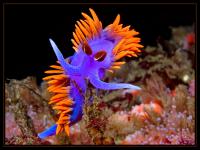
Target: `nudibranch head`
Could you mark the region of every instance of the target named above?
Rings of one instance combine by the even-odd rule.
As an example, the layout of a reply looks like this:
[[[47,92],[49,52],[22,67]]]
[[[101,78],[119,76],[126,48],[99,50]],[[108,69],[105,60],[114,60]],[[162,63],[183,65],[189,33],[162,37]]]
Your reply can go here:
[[[109,71],[113,71],[115,69],[119,69],[121,65],[125,63],[126,62],[115,62],[122,58],[126,56],[131,57],[137,57],[139,52],[141,52],[140,48],[144,47],[143,46],[139,44],[140,40],[140,38],[136,37],[134,37],[140,33],[138,31],[137,33],[134,29],[130,29],[130,26],[122,27],[123,25],[118,23],[120,23],[120,17],[119,13],[114,21],[114,22],[103,29],[101,21],[98,18],[95,12],[90,7],[90,13],[91,11],[92,18],[83,12],[82,14],[84,18],[77,22],[75,26],[75,32],[73,32],[73,37],[75,38],[71,40],[73,44],[73,49],[77,52],[77,56],[78,54],[82,55],[86,55],[91,58],[96,65],[100,67]],[[75,64],[79,60],[74,60]]]
[[[125,88],[136,90],[141,89],[138,87],[130,84],[120,83],[106,83],[100,80],[104,77],[106,71],[114,72],[112,71],[119,68],[126,62],[122,61],[117,61],[126,56],[131,57],[137,57],[140,50],[143,46],[139,44],[140,38],[135,36],[140,34],[133,29],[130,29],[130,26],[123,27],[120,23],[120,15],[117,16],[113,23],[109,25],[103,29],[101,21],[98,18],[95,12],[90,7],[91,17],[84,13],[81,14],[85,17],[76,23],[75,28],[75,32],[73,32],[73,39],[71,40],[73,44],[73,48],[75,51],[74,55],[66,59],[65,60],[55,43],[50,38],[50,42],[57,57],[58,61],[57,65],[49,66],[55,70],[47,70],[45,73],[50,74],[54,74],[43,78],[43,79],[49,83],[48,91],[54,94],[50,99],[49,104],[54,104],[53,109],[58,110],[59,118],[55,125],[54,125],[45,131],[39,134],[39,137],[44,138],[51,135],[60,133],[65,130],[66,133],[69,137],[70,131],[70,126],[80,120],[83,114],[84,95],[86,91],[87,87],[85,80],[88,79],[93,86],[98,89],[111,90]]]

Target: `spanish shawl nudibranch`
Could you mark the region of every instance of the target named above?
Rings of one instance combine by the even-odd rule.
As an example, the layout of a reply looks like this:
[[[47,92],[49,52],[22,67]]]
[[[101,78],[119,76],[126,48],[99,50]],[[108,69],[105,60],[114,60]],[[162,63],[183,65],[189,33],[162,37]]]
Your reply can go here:
[[[120,20],[120,16],[119,13],[113,23],[109,25],[103,30],[102,25],[93,9],[89,9],[91,13],[92,18],[86,14],[82,13],[84,20],[77,21],[75,32],[73,34],[74,39],[71,40],[73,44],[73,48],[75,51],[74,55],[68,58],[64,59],[63,56],[54,42],[50,38],[50,42],[56,55],[58,60],[58,64],[50,66],[52,68],[56,70],[49,70],[44,73],[49,74],[53,74],[42,79],[48,82],[49,86],[48,91],[54,94],[50,99],[49,104],[54,104],[53,109],[58,110],[59,118],[55,125],[52,126],[38,135],[41,139],[52,135],[58,134],[64,130],[69,137],[70,133],[70,126],[74,124],[79,121],[82,117],[83,113],[84,97],[87,88],[86,79],[97,89],[110,90],[126,88],[136,90],[140,90],[140,88],[136,86],[130,84],[120,83],[106,83],[100,80],[104,77],[106,71],[112,72],[116,69],[120,69],[120,66],[124,64],[124,61],[117,61],[125,56],[132,57],[132,56],[137,57],[138,52],[142,51],[138,49],[144,47],[138,43],[140,42],[140,38],[134,36],[140,34],[131,28],[130,30],[130,26],[122,27],[122,24],[119,24]]]

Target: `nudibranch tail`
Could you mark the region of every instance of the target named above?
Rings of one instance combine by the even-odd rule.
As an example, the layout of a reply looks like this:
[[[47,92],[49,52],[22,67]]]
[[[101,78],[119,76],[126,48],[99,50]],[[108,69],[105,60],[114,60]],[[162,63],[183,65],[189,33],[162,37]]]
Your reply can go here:
[[[59,115],[59,118],[55,125],[52,126],[38,135],[40,138],[44,138],[51,135],[58,134],[63,131],[65,131],[68,136],[70,135],[70,126],[80,120],[82,116],[82,106],[84,97],[83,97],[79,91],[77,83],[71,80],[70,75],[74,75],[75,76],[79,75],[76,66],[73,66],[67,63],[67,62],[63,57],[61,53],[55,43],[50,38],[50,42],[56,55],[58,59],[58,65],[53,65],[49,66],[54,69],[52,70],[45,71],[46,74],[52,74],[48,76],[43,78],[43,80],[47,81],[49,88],[48,86],[47,90],[54,95],[50,98],[49,103],[53,105],[53,109],[55,109]],[[85,91],[84,85],[82,90]]]
[[[56,126],[53,126],[48,129],[45,131],[39,134],[39,137],[45,137],[45,135],[52,135],[53,133],[58,134],[63,131],[64,128],[68,136],[69,134],[70,114],[72,113],[72,109],[71,107],[73,106],[74,102],[70,97],[69,94],[71,89],[70,84],[70,80],[68,76],[65,72],[62,66],[55,65],[51,65],[50,67],[56,69],[54,70],[49,70],[44,73],[51,74],[53,74],[42,79],[49,82],[46,82],[49,84],[48,91],[54,94],[51,98],[49,102],[49,104],[54,104],[53,109],[57,110],[59,117],[58,121],[56,122]],[[52,131],[56,129],[56,131],[54,132]]]
[[[43,139],[49,136],[55,135],[56,133],[57,124],[52,125],[50,128],[49,128],[46,130],[38,134],[38,137],[42,139]]]

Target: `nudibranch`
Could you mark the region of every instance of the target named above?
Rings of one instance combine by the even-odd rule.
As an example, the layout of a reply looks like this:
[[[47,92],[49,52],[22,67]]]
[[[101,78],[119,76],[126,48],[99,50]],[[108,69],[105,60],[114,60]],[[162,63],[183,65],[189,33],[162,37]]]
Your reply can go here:
[[[58,60],[56,65],[51,65],[52,70],[45,71],[45,73],[50,75],[42,79],[48,82],[48,91],[54,95],[50,98],[49,104],[53,104],[53,108],[57,111],[59,118],[57,122],[49,128],[38,135],[41,138],[61,133],[61,132],[65,131],[68,136],[70,135],[70,127],[81,119],[83,114],[84,96],[85,92],[86,94],[87,84],[86,79],[97,89],[108,90],[123,89],[123,88],[135,90],[141,90],[138,86],[122,83],[107,83],[102,80],[105,75],[105,72],[108,71],[112,72],[116,69],[120,69],[120,66],[124,64],[124,61],[118,61],[122,58],[126,56],[131,57],[137,57],[141,50],[139,49],[143,47],[140,43],[140,37],[134,37],[140,33],[131,28],[130,30],[130,26],[123,27],[120,23],[120,15],[118,14],[114,22],[103,29],[101,21],[98,18],[94,10],[90,8],[91,17],[84,13],[81,14],[85,17],[76,23],[75,27],[75,31],[73,34],[74,39],[71,40],[73,44],[73,48],[75,51],[74,55],[69,57],[65,59],[56,45],[52,39],[50,39],[50,43],[55,53]]]

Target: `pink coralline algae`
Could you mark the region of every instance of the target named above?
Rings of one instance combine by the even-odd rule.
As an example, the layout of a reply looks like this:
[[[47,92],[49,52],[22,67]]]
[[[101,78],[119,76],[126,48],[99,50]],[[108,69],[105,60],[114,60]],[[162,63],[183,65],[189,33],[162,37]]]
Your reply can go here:
[[[191,82],[189,84],[189,92],[191,96],[195,96],[195,80],[191,80]]]
[[[13,132],[16,136],[21,135],[22,135],[21,131],[16,122],[15,123],[14,114],[10,112],[6,112],[6,113],[5,117],[7,118],[5,124],[6,124],[5,137],[9,139],[9,138],[13,137]]]

